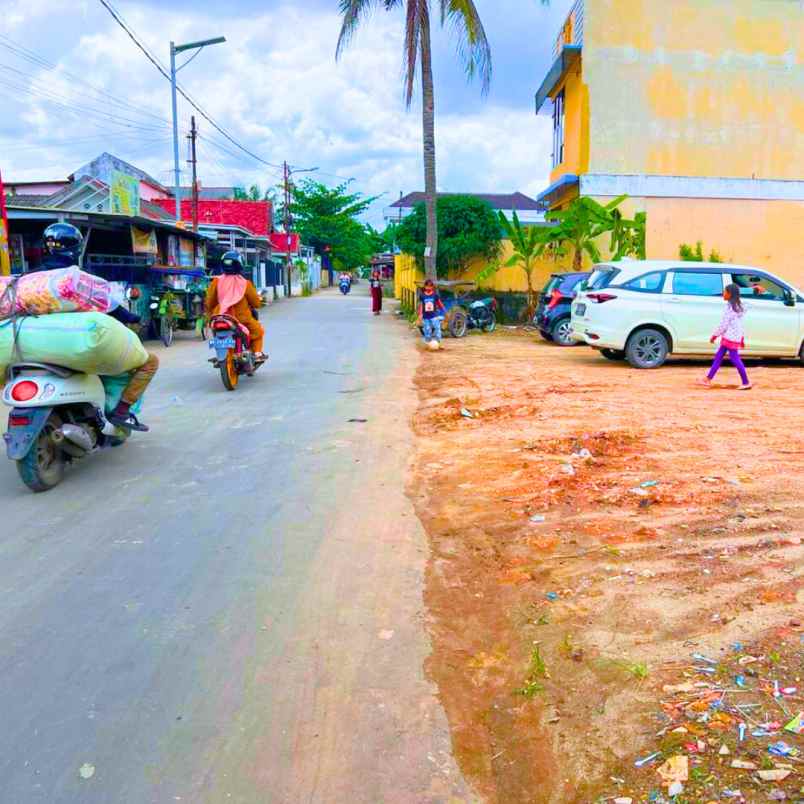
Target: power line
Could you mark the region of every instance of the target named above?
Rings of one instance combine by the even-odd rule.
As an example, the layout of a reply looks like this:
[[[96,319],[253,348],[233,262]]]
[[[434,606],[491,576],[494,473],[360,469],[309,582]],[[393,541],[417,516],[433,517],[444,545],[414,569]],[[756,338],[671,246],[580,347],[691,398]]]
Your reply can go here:
[[[0,45],[14,55],[48,71],[63,75],[85,86],[102,97],[105,103],[112,103],[124,109],[145,115],[165,124],[170,123],[166,119],[146,109],[141,108],[116,96],[102,88],[73,73],[50,62],[11,39],[4,34],[0,34]]]
[[[195,101],[188,94],[183,88],[177,84],[177,90],[206,121],[210,123],[217,131],[236,147],[257,161],[270,167],[279,168],[280,166],[266,161],[235,140],[231,135],[209,116],[207,112]],[[170,76],[166,69],[161,63],[146,47],[122,17],[107,0],[99,0],[119,25],[134,43],[165,78],[170,81]]]

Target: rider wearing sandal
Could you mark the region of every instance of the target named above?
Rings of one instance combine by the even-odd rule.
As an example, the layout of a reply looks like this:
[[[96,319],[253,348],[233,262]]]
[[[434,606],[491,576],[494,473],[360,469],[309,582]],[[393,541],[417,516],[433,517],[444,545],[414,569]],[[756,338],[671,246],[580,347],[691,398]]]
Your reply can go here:
[[[247,328],[250,334],[250,347],[257,361],[264,361],[268,357],[263,353],[264,329],[252,312],[261,307],[263,302],[253,283],[244,277],[242,259],[237,251],[228,251],[221,260],[223,275],[214,278],[207,291],[205,302],[206,318],[216,315],[229,315]]]

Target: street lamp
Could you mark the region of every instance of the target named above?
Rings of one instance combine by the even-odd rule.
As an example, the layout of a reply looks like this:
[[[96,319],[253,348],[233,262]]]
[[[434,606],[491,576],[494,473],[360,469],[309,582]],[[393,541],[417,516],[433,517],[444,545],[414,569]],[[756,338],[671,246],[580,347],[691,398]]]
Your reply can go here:
[[[179,158],[177,107],[176,73],[193,60],[200,50],[207,46],[224,43],[226,40],[224,36],[180,45],[170,42],[170,59],[173,127],[174,170],[175,188],[175,208],[177,224],[181,222],[181,198]],[[188,60],[177,69],[176,64],[176,55],[187,50],[197,50]]]

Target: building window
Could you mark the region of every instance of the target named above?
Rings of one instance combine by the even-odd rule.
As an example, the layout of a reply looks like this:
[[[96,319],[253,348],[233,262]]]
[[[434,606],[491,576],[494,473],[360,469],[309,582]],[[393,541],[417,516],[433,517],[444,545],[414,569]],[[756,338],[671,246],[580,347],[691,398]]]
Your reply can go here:
[[[553,158],[552,165],[554,168],[563,163],[564,159],[564,139],[565,117],[565,91],[562,89],[555,98],[553,112]]]

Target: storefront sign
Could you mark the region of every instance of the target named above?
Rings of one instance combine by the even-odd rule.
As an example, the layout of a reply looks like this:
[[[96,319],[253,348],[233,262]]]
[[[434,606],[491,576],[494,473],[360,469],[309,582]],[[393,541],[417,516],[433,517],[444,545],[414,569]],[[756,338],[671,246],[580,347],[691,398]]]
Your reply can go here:
[[[9,230],[6,208],[4,188],[1,175],[0,178],[0,275],[10,275]]]
[[[157,239],[155,230],[147,231],[131,225],[132,249],[134,254],[157,255],[158,251]]]
[[[140,182],[137,178],[118,171],[111,171],[110,198],[110,211],[113,213],[126,215],[134,217],[140,215]]]

